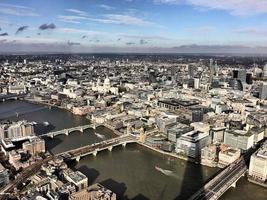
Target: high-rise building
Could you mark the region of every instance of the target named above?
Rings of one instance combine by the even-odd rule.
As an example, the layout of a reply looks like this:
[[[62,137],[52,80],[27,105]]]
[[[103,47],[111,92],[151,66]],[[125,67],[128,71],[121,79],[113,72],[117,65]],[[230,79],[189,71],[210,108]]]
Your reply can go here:
[[[267,84],[266,83],[262,83],[260,86],[259,91],[259,98],[263,100],[267,99]]]
[[[194,76],[194,66],[192,65],[188,65],[188,74],[189,78],[193,78]]]
[[[238,70],[233,70],[233,78],[238,78]]]
[[[267,77],[267,63],[266,63],[263,69],[263,76],[266,77]]]
[[[178,74],[178,67],[176,66],[171,66],[171,75],[172,81],[174,84],[177,80]]]
[[[210,59],[210,60],[209,68],[210,72],[209,76],[210,74],[209,79],[209,83],[211,84],[213,79],[214,71],[215,71],[214,68],[214,63],[213,59]]]
[[[247,73],[246,76],[246,83],[250,85],[252,84],[252,73]]]
[[[200,79],[198,78],[194,78],[194,87],[195,89],[199,89],[200,85]]]
[[[246,82],[246,70],[245,69],[242,69],[238,70],[238,77],[237,77],[242,83]]]
[[[216,60],[215,63],[214,69],[216,76],[218,76],[219,72],[219,68]]]

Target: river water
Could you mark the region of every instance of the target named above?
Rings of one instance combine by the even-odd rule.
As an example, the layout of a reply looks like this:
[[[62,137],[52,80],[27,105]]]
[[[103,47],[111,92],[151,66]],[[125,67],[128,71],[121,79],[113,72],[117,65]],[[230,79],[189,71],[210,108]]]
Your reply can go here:
[[[141,200],[145,199],[158,200],[186,199],[203,185],[204,182],[216,173],[219,169],[205,167],[181,160],[168,157],[160,154],[136,144],[130,144],[125,147],[115,147],[111,152],[107,151],[99,152],[96,157],[92,156],[88,156],[81,159],[79,163],[73,163],[71,167],[79,170],[88,176],[89,182],[91,184],[96,182],[100,182],[117,193],[120,199],[130,199]],[[61,109],[55,108],[50,109],[44,106],[32,104],[21,101],[9,101],[0,104],[0,119],[6,118],[12,120],[17,120],[24,119],[41,124],[47,120],[50,124],[49,128],[39,124],[36,129],[37,134],[42,134],[48,131],[53,131],[91,123],[84,117],[75,116],[69,112]],[[52,139],[46,138],[46,149],[53,153],[57,153],[79,147],[97,142],[114,137],[114,134],[108,128],[100,127],[96,129],[97,135],[92,129],[88,129],[81,133],[79,131],[73,132],[68,136],[62,135],[56,137]],[[237,188],[231,189],[224,194],[222,199],[227,200],[262,200],[267,198],[267,190],[250,183],[243,177],[237,184]],[[156,170],[155,166],[156,166],[163,170]]]

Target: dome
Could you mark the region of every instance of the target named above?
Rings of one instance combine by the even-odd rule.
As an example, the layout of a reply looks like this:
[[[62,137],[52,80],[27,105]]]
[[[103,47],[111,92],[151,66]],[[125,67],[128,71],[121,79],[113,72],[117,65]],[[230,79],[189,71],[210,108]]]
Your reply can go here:
[[[105,86],[106,85],[110,85],[110,79],[108,78],[107,77],[104,81]]]

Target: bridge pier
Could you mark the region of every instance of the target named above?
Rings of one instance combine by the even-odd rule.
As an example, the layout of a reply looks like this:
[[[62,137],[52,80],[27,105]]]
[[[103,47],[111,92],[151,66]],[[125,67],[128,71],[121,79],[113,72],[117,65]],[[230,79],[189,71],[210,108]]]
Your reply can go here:
[[[97,124],[93,123],[92,127],[95,131],[96,129],[96,125]]]
[[[108,150],[111,152],[113,148],[113,146],[109,146],[111,147],[108,147]]]
[[[70,135],[69,134],[69,130],[66,130],[65,133],[66,136]]]
[[[82,129],[81,127],[80,132],[83,133],[84,131],[83,127]]]
[[[5,102],[5,99],[3,97],[2,102]]]
[[[51,134],[48,136],[52,139],[55,137],[53,136],[55,135]]]
[[[96,149],[93,153],[94,156],[96,156],[98,152]]]
[[[123,145],[121,146],[126,147],[127,143],[128,142],[125,142],[121,144]]]
[[[235,181],[231,186],[231,187],[236,188],[236,185],[237,181]]]
[[[75,160],[77,161],[75,162],[79,162],[81,158],[80,156],[77,156]]]

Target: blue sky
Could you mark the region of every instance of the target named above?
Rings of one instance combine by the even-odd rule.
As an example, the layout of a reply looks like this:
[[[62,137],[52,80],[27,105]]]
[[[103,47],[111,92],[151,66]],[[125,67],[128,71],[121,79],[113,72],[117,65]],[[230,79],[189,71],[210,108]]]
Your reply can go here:
[[[122,49],[131,48],[137,51],[141,49],[170,48],[183,45],[225,45],[248,46],[252,47],[259,46],[267,46],[267,0],[149,0],[0,0],[0,47],[9,49],[17,47],[27,49],[33,49],[32,46],[44,46],[41,48],[49,48],[49,45],[62,47],[66,46],[78,50],[85,51],[102,47]]]

